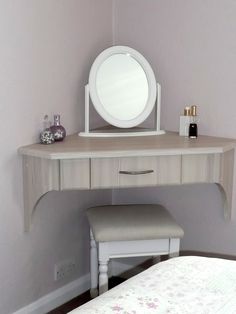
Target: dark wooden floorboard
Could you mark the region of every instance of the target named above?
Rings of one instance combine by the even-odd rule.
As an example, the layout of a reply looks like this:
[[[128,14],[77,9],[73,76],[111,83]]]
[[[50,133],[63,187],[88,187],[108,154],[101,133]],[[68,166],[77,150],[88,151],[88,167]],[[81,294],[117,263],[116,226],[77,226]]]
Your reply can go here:
[[[50,314],[66,314],[74,309],[91,300],[89,290],[81,295],[75,298],[61,306],[47,313]],[[124,280],[123,278],[115,277],[111,277],[113,278],[109,279],[109,289],[110,289],[123,282]]]

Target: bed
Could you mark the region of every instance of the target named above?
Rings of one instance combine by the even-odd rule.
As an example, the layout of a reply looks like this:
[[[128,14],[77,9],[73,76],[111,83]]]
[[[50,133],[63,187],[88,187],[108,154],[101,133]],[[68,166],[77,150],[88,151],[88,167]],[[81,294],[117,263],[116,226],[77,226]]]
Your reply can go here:
[[[187,313],[202,314],[218,313],[223,314],[236,314],[236,261],[224,260],[225,259],[187,256],[189,257],[177,257],[155,265],[87,303],[72,311],[71,314],[105,314],[109,313],[130,314],[166,313],[183,314]]]

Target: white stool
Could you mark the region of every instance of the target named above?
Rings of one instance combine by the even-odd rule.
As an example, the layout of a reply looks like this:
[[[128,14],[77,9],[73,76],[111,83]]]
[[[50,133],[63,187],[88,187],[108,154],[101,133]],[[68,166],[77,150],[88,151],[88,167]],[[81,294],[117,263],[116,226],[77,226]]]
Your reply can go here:
[[[167,254],[171,257],[178,256],[179,252],[180,239],[184,234],[183,229],[178,225],[170,214],[163,206],[154,204],[141,204],[137,205],[110,205],[94,207],[87,210],[87,214],[90,226],[90,237],[91,241],[90,258],[91,282],[91,289],[90,291],[92,298],[98,295],[97,287],[99,282],[99,295],[108,290],[108,262],[110,258],[130,257],[139,256],[154,256]],[[99,265],[99,280],[98,279],[98,263]]]

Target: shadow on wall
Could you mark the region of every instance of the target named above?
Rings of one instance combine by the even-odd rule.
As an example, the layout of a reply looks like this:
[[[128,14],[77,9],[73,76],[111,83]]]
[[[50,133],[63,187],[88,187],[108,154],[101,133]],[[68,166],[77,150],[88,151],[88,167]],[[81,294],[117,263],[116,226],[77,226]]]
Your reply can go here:
[[[235,231],[236,224],[234,219],[229,221],[224,219],[223,201],[218,186],[214,184],[195,184],[191,185],[187,185],[163,187],[135,188],[116,190],[113,191],[113,204],[132,203],[160,203],[168,209],[179,224],[181,225],[185,232],[184,237],[181,242],[181,250],[191,250],[211,252],[216,253],[233,255],[236,250],[236,245],[232,239],[236,236]]]

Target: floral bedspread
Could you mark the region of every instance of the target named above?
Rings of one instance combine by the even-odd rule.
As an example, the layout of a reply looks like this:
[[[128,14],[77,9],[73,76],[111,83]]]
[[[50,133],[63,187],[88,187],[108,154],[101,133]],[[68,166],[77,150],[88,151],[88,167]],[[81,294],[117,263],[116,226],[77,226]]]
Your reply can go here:
[[[198,314],[236,314],[236,261],[232,261],[214,258],[198,257],[188,256],[190,257],[178,257],[155,265],[91,301],[72,311],[71,314],[141,314],[158,313],[185,314],[189,313]]]

